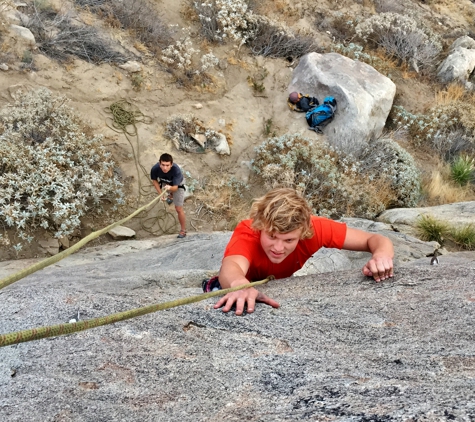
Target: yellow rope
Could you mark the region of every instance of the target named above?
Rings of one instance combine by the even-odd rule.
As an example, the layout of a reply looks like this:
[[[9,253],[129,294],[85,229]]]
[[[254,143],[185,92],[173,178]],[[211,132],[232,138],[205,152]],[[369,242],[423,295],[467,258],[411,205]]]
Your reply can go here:
[[[159,201],[159,199],[167,192],[165,191],[149,203],[140,208],[125,218],[87,236],[71,247],[51,257],[41,261],[25,269],[0,280],[0,290],[9,285],[35,272],[53,264],[70,255],[92,240],[106,233],[113,228],[123,224],[142,212],[142,211]]]
[[[222,290],[206,293],[199,295],[158,304],[142,307],[88,320],[71,323],[66,323],[57,325],[41,327],[15,332],[4,334],[0,334],[0,347],[46,338],[73,333],[129,319],[162,310],[180,306],[205,300],[212,297],[224,295],[228,293],[264,284],[275,278],[271,276],[266,279],[248,284]]]
[[[141,112],[140,109],[125,99],[122,99],[105,108],[106,112],[112,115],[111,119],[113,124],[107,126],[116,132],[124,134],[131,147],[135,166],[136,167],[139,197],[136,204],[140,204],[142,195],[146,197],[155,193],[155,189],[149,179],[149,172],[140,162],[140,145],[137,127],[137,123],[143,123],[147,124],[151,123],[152,119]],[[153,235],[171,233],[177,222],[175,215],[169,212],[164,204],[164,209],[158,210],[157,214],[151,217],[146,218],[143,216],[140,217],[140,224],[143,230]],[[136,137],[136,151],[135,149],[131,137]],[[145,177],[148,182],[144,187],[141,179]],[[152,229],[155,224],[158,224],[158,229],[154,230]]]

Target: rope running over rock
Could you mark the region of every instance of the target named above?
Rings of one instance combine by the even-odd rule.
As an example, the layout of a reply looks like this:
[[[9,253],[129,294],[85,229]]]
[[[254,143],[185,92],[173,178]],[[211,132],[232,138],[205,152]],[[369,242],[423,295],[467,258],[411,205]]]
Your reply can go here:
[[[212,297],[224,295],[228,293],[264,284],[275,278],[271,276],[263,280],[244,285],[237,286],[232,288],[206,293],[199,295],[158,304],[156,304],[117,313],[106,316],[78,322],[41,327],[15,332],[4,334],[0,334],[0,347],[2,347],[35,340],[69,334],[105,325],[111,324],[158,311],[201,301]]]

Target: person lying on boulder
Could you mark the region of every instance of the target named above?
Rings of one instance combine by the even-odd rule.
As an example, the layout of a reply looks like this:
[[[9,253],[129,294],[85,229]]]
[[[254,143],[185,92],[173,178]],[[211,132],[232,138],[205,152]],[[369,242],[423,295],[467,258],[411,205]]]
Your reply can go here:
[[[293,92],[289,95],[287,103],[290,109],[294,111],[301,112],[306,112],[315,107],[319,105],[318,99],[314,97],[310,97],[309,95],[305,94],[305,95],[297,92]]]
[[[310,206],[295,190],[288,188],[273,189],[254,202],[251,208],[250,219],[241,221],[237,226],[225,250],[219,275],[203,282],[203,288],[205,292],[237,286],[264,279],[271,275],[278,279],[290,277],[304,265],[306,261],[322,247],[371,252],[372,256],[361,270],[365,276],[372,277],[377,283],[393,276],[393,261],[394,251],[392,242],[385,236],[348,227],[343,223],[312,215]],[[248,313],[254,312],[256,302],[262,302],[275,308],[279,307],[278,303],[254,288],[249,288],[230,293],[223,297],[214,305],[215,309],[223,307],[223,312],[228,312],[235,305],[236,315],[242,315],[246,304]]]

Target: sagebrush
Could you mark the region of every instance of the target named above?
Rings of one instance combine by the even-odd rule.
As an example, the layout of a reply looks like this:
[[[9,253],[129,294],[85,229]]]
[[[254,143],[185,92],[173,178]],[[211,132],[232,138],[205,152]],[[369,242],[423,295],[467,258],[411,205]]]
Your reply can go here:
[[[318,144],[298,134],[289,134],[268,139],[256,148],[256,156],[253,162],[253,169],[262,180],[266,188],[285,187],[295,188],[302,193],[312,207],[314,214],[326,216],[356,216],[368,218],[372,218],[385,209],[384,199],[376,193],[385,191],[376,180],[372,181],[369,177],[361,173],[357,163],[339,153],[327,144]]]
[[[34,35],[39,50],[48,56],[61,62],[69,61],[73,56],[95,64],[106,63],[123,63],[127,61],[128,57],[118,51],[110,40],[105,39],[103,35],[96,29],[92,27],[83,25],[79,25],[75,22],[71,13],[67,12],[58,12],[50,6],[41,8],[37,7],[36,2],[34,2],[32,8],[32,16],[25,25],[29,28]]]
[[[114,172],[115,165],[102,143],[101,135],[85,134],[91,132],[67,104],[67,98],[62,96],[54,96],[45,88],[25,94],[21,94],[14,104],[3,109],[0,114],[1,123],[0,132],[0,218],[5,228],[13,228],[20,240],[17,249],[21,248],[21,242],[33,240],[34,230],[41,228],[51,231],[56,238],[71,235],[81,224],[81,217],[97,215],[103,211],[103,203],[106,199],[112,206],[112,211],[124,202],[122,184]]]
[[[442,45],[438,36],[427,26],[422,22],[417,20],[412,17],[393,12],[387,12],[374,15],[359,23],[356,27],[356,34],[364,41],[376,46],[381,47],[389,54],[403,61],[411,64],[416,71],[422,70],[431,69],[436,62],[438,54],[442,51]]]

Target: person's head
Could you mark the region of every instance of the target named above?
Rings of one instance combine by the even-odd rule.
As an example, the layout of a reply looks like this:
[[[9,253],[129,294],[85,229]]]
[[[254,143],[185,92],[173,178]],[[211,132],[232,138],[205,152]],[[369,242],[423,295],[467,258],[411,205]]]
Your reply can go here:
[[[165,173],[167,173],[169,172],[173,164],[173,159],[171,155],[167,153],[165,153],[160,156],[159,162],[161,170]]]
[[[305,199],[298,194],[294,189],[284,188],[281,188],[272,190],[262,197],[257,199],[252,205],[250,216],[252,220],[252,229],[260,231],[260,240],[262,248],[271,262],[276,263],[280,263],[291,253],[295,250],[300,239],[310,238],[313,234],[311,223],[311,210]]]
[[[289,101],[294,104],[295,104],[299,101],[300,97],[299,93],[297,92],[293,92],[289,94]]]

